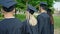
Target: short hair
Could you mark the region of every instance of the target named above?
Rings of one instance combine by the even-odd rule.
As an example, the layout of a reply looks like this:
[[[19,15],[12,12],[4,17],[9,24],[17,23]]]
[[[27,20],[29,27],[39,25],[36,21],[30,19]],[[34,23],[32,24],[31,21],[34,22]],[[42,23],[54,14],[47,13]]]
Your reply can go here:
[[[51,9],[47,9],[47,14],[50,15],[51,15],[52,10]]]
[[[2,7],[3,10],[7,12],[11,12],[13,9],[14,11],[15,5],[14,5],[12,6],[8,8],[7,8],[3,6]]]
[[[45,5],[41,5],[39,6],[43,8],[41,9],[47,10],[48,7]]]

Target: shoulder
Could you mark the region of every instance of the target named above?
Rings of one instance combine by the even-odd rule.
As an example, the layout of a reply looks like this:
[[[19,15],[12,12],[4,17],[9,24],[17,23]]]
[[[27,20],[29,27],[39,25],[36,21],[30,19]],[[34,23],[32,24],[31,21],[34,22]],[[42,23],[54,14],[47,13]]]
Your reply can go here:
[[[19,19],[15,18],[11,18],[9,19],[4,19],[1,21],[0,22],[14,22],[18,21],[21,22]]]
[[[22,23],[24,24],[22,25],[26,25],[27,21],[28,20],[24,20]]]
[[[16,25],[19,26],[23,26],[23,24],[19,19],[15,18],[14,20]]]
[[[27,21],[28,20],[23,20],[25,21],[21,22],[25,24]]]
[[[45,17],[41,14],[40,13],[37,17],[37,19]]]
[[[37,16],[38,20],[40,18],[47,19],[45,18],[50,18],[48,14],[47,13],[43,13]]]
[[[44,13],[40,15],[44,18],[49,18],[49,15],[46,13]]]
[[[0,22],[1,25],[2,23],[2,26],[6,25],[7,27],[8,25],[12,27],[16,25],[16,26],[20,25],[21,27],[22,23],[19,19],[15,18],[10,18],[12,19],[5,19]]]

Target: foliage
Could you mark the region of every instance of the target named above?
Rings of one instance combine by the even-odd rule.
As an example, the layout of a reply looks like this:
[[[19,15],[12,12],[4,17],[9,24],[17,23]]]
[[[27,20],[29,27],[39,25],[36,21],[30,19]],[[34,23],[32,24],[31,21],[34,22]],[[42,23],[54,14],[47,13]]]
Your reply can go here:
[[[27,1],[29,2],[28,3],[36,7],[36,9],[39,5],[39,3],[43,1],[43,2],[47,2],[50,8],[52,6],[53,2],[53,0],[21,0],[16,0],[18,4],[15,6],[18,8],[25,9],[26,7],[26,5]]]
[[[24,14],[17,14],[16,18],[17,18],[22,21],[24,21],[26,19],[26,15]]]
[[[16,0],[17,2],[16,8],[19,8],[24,9],[26,6],[25,2],[22,0]]]
[[[55,0],[56,2],[60,2],[60,0]]]
[[[52,7],[53,1],[54,0],[40,0],[46,2],[47,2],[48,6],[51,7]]]

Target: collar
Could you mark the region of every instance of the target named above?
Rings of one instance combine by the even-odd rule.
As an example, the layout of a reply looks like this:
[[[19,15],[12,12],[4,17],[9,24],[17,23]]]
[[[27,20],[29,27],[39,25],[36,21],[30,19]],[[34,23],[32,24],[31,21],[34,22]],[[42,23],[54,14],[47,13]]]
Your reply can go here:
[[[42,11],[44,12],[39,13],[39,15],[45,13],[47,13],[47,11]]]
[[[7,19],[14,18],[16,17],[5,17]]]

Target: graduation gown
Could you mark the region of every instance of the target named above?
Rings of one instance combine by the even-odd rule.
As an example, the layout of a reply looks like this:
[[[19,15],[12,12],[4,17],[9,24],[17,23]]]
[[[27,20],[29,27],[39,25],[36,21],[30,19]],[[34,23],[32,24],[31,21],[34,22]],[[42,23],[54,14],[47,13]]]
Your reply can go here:
[[[22,22],[15,18],[11,18],[9,19],[5,19],[1,21],[0,22],[0,34],[23,34],[23,24],[21,23]]]
[[[54,34],[54,24],[50,24],[51,34]]]
[[[48,14],[50,13],[47,14],[50,16],[50,24],[51,34],[54,34],[54,20],[52,14]]]
[[[51,34],[54,34],[54,22],[53,17],[54,16],[50,15],[50,22],[51,20],[50,26],[51,30]]]
[[[35,26],[31,26],[28,22],[27,24],[27,20],[25,21],[24,21],[25,33],[26,34],[38,34],[38,26],[37,25]]]
[[[38,30],[39,34],[50,34],[50,19],[49,15],[45,13],[41,13],[41,14],[37,16],[38,26]]]

